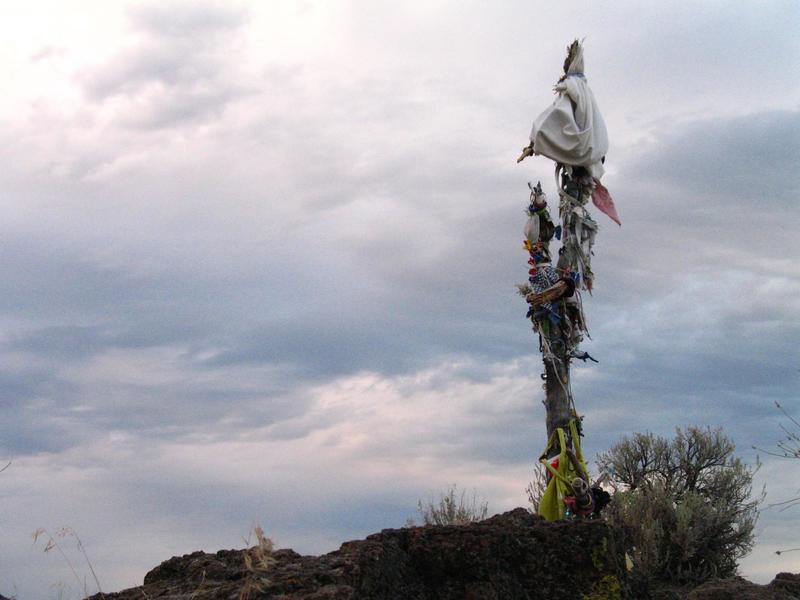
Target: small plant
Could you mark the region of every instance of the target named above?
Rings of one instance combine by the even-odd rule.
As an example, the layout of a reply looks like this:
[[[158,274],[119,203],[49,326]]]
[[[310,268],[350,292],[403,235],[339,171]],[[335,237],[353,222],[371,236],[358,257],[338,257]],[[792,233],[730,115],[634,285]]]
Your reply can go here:
[[[251,535],[255,535],[256,545],[246,550],[243,556],[245,569],[247,574],[239,596],[239,600],[248,600],[253,593],[261,593],[270,582],[266,575],[276,560],[272,555],[274,547],[272,540],[265,536],[264,531],[258,524],[252,528]]]
[[[533,515],[538,515],[540,502],[548,483],[546,469],[541,463],[537,462],[533,467],[532,479],[526,488],[528,499],[530,505],[529,510]]]
[[[438,501],[430,500],[425,504],[420,500],[418,504],[418,510],[422,518],[424,525],[463,525],[482,520],[486,518],[488,511],[488,501],[478,501],[475,491],[468,499],[466,491],[457,492],[457,485],[453,485],[441,494]]]
[[[89,595],[88,586],[86,582],[86,578],[81,579],[80,575],[59,542],[59,540],[64,540],[70,538],[76,542],[76,546],[91,574],[97,588],[97,592],[103,595],[102,589],[98,578],[81,540],[77,533],[70,527],[65,526],[58,529],[53,535],[45,528],[38,528],[32,535],[35,545],[41,538],[45,543],[44,552],[48,553],[54,550],[60,554],[78,583],[79,589],[82,590],[84,598]],[[63,595],[63,584],[59,592],[59,596]]]
[[[779,425],[786,437],[777,443],[777,451],[774,450],[770,451],[759,447],[753,446],[753,448],[768,455],[780,458],[795,459],[800,459],[800,423],[785,410],[781,404],[776,401],[775,404],[779,411],[788,419],[788,423]],[[769,505],[770,508],[780,506],[782,511],[800,504],[800,496],[787,500]]]

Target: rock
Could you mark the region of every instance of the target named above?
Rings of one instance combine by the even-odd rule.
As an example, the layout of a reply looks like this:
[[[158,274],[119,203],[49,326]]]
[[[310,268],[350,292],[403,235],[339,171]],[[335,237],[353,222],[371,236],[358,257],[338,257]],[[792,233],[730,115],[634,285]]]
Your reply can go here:
[[[768,585],[758,585],[747,581],[740,577],[722,580],[713,580],[706,582],[693,590],[688,595],[687,600],[797,600],[800,596],[797,592],[800,591],[800,576],[785,573],[781,573]]]
[[[795,597],[800,598],[800,574],[783,573],[779,573],[768,586],[771,588],[784,591],[795,595]]]
[[[143,586],[90,599],[127,600],[238,600],[242,597],[271,600],[548,600],[554,598],[573,600],[800,600],[800,576],[781,572],[768,586],[757,585],[740,578],[709,581],[694,589],[668,582],[654,583],[648,592],[646,585],[629,578],[625,569],[623,535],[601,521],[564,521],[549,523],[521,508],[476,523],[460,526],[433,526],[383,530],[362,540],[346,542],[336,551],[320,556],[303,556],[289,549],[273,552],[274,563],[267,572],[251,573],[245,566],[245,557],[254,550],[223,550],[212,554],[197,552],[165,561],[145,575]]]
[[[252,598],[282,600],[531,600],[555,598],[589,600],[619,600],[628,597],[624,553],[618,534],[602,521],[565,521],[549,523],[521,508],[476,523],[459,526],[431,526],[384,530],[363,540],[346,542],[337,551],[318,557],[300,555],[288,549],[273,552],[274,565],[262,575],[267,578],[258,592],[254,586],[258,580],[245,568],[244,557],[248,550],[226,550],[211,554],[199,552],[167,560],[146,575],[143,586],[104,596],[108,600],[156,599],[183,600],[237,599],[248,587],[253,591]]]

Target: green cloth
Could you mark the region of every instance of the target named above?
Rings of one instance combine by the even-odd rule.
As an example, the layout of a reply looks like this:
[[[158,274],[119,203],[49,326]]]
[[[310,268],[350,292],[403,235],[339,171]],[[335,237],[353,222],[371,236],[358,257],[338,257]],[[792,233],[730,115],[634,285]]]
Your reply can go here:
[[[557,428],[550,437],[546,447],[539,460],[545,467],[551,475],[539,504],[539,514],[549,521],[564,519],[566,507],[564,497],[572,494],[571,484],[574,479],[581,476],[575,469],[567,453],[566,433],[563,428]],[[580,444],[580,438],[574,418],[569,422],[569,428],[577,459],[584,473],[588,473]],[[546,456],[556,442],[559,450],[557,469],[553,466]]]

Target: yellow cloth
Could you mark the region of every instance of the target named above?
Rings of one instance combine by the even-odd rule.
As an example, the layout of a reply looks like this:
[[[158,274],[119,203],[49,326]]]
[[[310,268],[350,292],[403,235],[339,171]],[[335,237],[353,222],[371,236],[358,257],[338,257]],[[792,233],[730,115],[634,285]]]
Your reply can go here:
[[[564,518],[566,507],[563,497],[572,494],[571,482],[580,475],[576,471],[567,454],[566,434],[563,428],[557,428],[550,437],[546,447],[539,460],[552,475],[541,498],[539,506],[539,514],[549,521],[553,521]],[[569,428],[575,450],[575,454],[584,473],[588,473],[580,444],[580,439],[575,421],[573,418],[569,424]],[[548,459],[547,454],[556,442],[559,444],[558,467],[554,468]]]

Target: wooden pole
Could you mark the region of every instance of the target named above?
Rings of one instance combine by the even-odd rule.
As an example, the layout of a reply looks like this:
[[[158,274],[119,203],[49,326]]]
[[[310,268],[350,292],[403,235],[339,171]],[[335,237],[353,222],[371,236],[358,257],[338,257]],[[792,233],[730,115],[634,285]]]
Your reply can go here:
[[[560,363],[545,359],[545,371],[546,379],[545,386],[546,396],[545,400],[546,414],[546,426],[548,439],[557,428],[567,428],[571,415],[570,401],[567,391],[569,387],[569,365],[564,354],[553,351]],[[558,449],[551,450],[552,455],[558,454]]]
[[[569,361],[568,350],[564,342],[565,336],[560,325],[549,321],[545,318],[537,322],[536,327],[541,339],[545,372],[545,390],[546,426],[548,438],[559,427],[566,429],[572,416],[569,392]],[[538,219],[538,228],[539,236],[535,243],[529,239],[536,249],[530,254],[542,256],[541,265],[551,265],[549,245],[554,236],[556,229],[547,210],[547,204],[540,185],[531,188],[531,219]],[[545,304],[559,300],[572,292],[575,287],[561,279],[540,292],[531,291],[524,296],[533,311]],[[558,269],[563,269],[564,257],[559,257]]]

